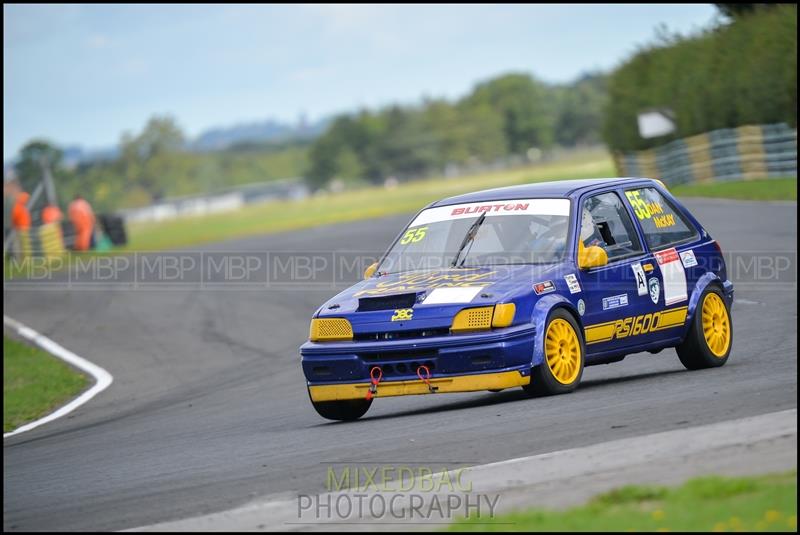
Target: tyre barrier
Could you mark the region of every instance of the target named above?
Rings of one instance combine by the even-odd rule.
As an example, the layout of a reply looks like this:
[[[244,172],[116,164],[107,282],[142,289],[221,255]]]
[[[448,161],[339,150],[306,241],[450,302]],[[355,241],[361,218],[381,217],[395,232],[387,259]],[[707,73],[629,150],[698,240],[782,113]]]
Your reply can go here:
[[[34,256],[53,257],[57,257],[65,254],[65,247],[61,225],[58,223],[50,223],[26,230],[19,230],[15,231],[13,252],[18,258],[22,258]]]
[[[114,214],[99,214],[98,220],[104,233],[111,241],[114,246],[118,246],[127,244],[127,235],[124,220],[121,216]]]
[[[652,149],[634,152],[618,152],[613,155],[619,176],[658,178],[668,185],[737,180],[749,180],[761,178],[797,177],[797,131],[784,123],[765,125],[750,125],[717,130],[673,141]]]

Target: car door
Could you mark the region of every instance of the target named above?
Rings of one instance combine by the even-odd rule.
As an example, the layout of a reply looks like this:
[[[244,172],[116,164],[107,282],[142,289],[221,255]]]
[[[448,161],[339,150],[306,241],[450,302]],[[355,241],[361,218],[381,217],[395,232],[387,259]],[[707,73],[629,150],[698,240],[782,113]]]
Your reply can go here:
[[[583,318],[587,355],[605,353],[641,344],[653,325],[653,313],[658,312],[658,299],[652,299],[651,294],[660,293],[660,285],[654,260],[646,251],[631,215],[618,192],[614,190],[588,194],[581,199],[578,215],[578,239],[584,247],[599,246],[609,255],[607,265],[576,271],[584,294]]]
[[[688,316],[689,298],[699,278],[705,273],[707,268],[702,259],[701,249],[697,248],[700,232],[668,198],[652,186],[641,185],[625,189],[624,195],[638,226],[646,247],[652,253],[654,271],[648,279],[652,291],[651,296],[658,310],[658,318],[654,328],[642,337],[644,342],[663,344],[679,336]]]

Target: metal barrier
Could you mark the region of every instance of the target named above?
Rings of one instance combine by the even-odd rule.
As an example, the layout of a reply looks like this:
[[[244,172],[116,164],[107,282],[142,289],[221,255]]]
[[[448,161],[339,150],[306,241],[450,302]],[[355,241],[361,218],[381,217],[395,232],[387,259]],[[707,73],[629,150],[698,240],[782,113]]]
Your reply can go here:
[[[767,125],[750,125],[713,131],[673,141],[656,148],[643,151],[613,154],[619,176],[636,176],[658,178],[670,185],[687,183],[783,177],[797,177],[797,131],[784,123]]]

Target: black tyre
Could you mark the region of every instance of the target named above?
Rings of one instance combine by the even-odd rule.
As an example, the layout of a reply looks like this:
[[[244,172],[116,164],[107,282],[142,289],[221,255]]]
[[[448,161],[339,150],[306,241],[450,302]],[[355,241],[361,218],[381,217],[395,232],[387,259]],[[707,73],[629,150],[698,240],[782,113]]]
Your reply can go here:
[[[312,399],[312,404],[319,415],[326,419],[340,421],[350,421],[357,420],[367,412],[371,405],[372,401],[373,400],[346,400],[336,401],[314,402]]]
[[[109,238],[113,245],[125,245],[127,242],[127,236],[125,226],[124,219],[118,215],[114,214],[99,214],[98,220],[103,231]]]
[[[583,333],[577,322],[571,314],[562,308],[557,308],[550,314],[546,326],[544,340],[544,362],[532,369],[530,384],[523,387],[525,391],[534,396],[551,395],[567,393],[575,390],[580,382],[584,366],[585,348]]]
[[[688,370],[695,370],[723,366],[727,361],[731,350],[733,338],[732,322],[728,305],[721,290],[715,285],[710,285],[703,291],[694,315],[690,329],[685,339],[676,349],[681,362]]]

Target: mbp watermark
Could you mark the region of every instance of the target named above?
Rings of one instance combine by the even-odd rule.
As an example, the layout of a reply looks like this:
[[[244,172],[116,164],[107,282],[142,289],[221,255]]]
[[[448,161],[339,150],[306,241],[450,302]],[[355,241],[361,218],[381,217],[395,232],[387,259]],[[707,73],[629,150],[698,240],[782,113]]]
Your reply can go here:
[[[366,268],[382,258],[382,253],[374,251],[292,251],[270,250],[266,251],[167,251],[101,255],[70,253],[57,257],[30,256],[19,259],[10,257],[4,265],[4,289],[104,289],[113,287],[130,289],[227,290],[248,289],[271,290],[342,290],[363,279]],[[488,285],[494,281],[523,273],[520,267],[540,265],[536,255],[482,255],[480,264],[452,265],[452,255],[407,254],[400,259],[388,257],[381,262],[379,270],[357,297],[386,294],[391,291],[422,291],[434,284],[442,287]],[[725,251],[723,255],[695,253],[692,264],[684,265],[687,283],[710,271],[732,281],[737,288],[784,291],[797,288],[797,251]],[[640,263],[649,269],[650,276],[660,277],[661,267],[652,256],[633,258],[616,270],[610,269],[591,273],[591,280],[611,295],[631,291],[633,278],[628,266]]]
[[[327,466],[324,492],[313,494],[298,494],[297,499],[297,523],[346,522],[373,523],[398,522],[449,523],[459,518],[471,517],[475,519],[491,520],[496,517],[500,494],[479,493],[474,487],[467,468],[448,469],[444,466],[412,465],[407,464],[371,466],[359,465]]]

